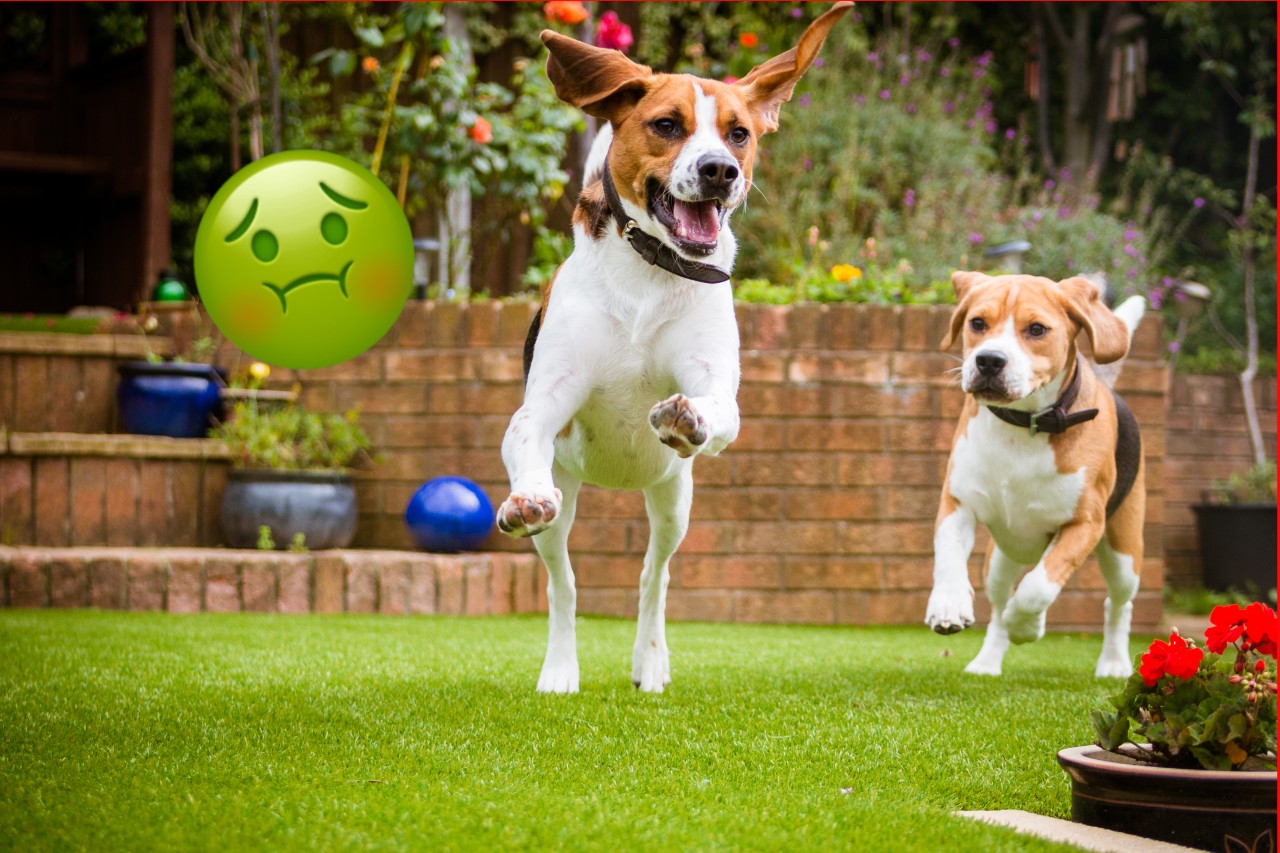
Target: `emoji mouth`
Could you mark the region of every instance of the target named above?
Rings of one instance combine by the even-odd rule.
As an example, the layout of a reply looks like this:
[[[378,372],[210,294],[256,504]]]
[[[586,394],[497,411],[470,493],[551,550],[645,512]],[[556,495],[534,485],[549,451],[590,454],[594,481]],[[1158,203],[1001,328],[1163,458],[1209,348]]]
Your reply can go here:
[[[354,261],[347,262],[337,275],[326,273],[316,273],[300,276],[282,287],[269,282],[263,282],[263,285],[276,294],[280,301],[283,312],[287,313],[286,295],[299,287],[312,283],[329,282],[337,283],[343,296],[347,298],[346,283],[347,275]]]

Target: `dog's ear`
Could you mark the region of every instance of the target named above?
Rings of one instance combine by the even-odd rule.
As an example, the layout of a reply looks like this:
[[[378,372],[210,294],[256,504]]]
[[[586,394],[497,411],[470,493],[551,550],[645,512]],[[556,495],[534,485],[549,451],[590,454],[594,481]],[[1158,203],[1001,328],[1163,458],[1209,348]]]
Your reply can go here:
[[[1093,358],[1096,363],[1103,364],[1117,361],[1126,355],[1129,347],[1129,330],[1125,323],[1103,303],[1099,285],[1085,277],[1076,276],[1059,282],[1068,316],[1086,333],[1093,350]]]
[[[548,49],[547,74],[559,98],[589,114],[616,124],[621,122],[644,94],[652,72],[650,68],[631,61],[619,51],[590,46],[551,30],[543,30],[540,37]]]
[[[855,5],[851,2],[839,2],[813,22],[802,35],[797,46],[757,66],[735,84],[741,89],[758,122],[758,129],[762,134],[778,129],[780,105],[790,100],[796,84],[813,62],[835,23]]]
[[[950,349],[956,339],[960,337],[964,322],[971,300],[975,285],[990,279],[985,273],[969,271],[953,271],[951,279],[956,296],[957,306],[951,317],[949,330],[941,344],[941,350],[945,351]]]

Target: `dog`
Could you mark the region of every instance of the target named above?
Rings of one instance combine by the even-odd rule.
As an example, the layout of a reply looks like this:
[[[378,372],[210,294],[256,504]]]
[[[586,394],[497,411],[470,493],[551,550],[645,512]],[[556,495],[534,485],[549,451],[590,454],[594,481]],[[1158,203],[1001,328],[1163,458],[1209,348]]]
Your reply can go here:
[[[952,277],[957,303],[942,349],[963,338],[960,384],[967,396],[954,439],[936,521],[933,588],[927,606],[925,623],[943,635],[959,631],[973,623],[973,592],[966,569],[978,523],[991,533],[983,576],[993,612],[980,652],[964,671],[999,676],[1008,644],[1035,641],[1044,634],[1046,612],[1068,579],[1091,553],[1096,556],[1107,586],[1103,648],[1094,674],[1099,677],[1128,677],[1132,670],[1127,637],[1142,564],[1145,498],[1141,441],[1133,414],[1110,387],[1118,370],[1108,370],[1105,382],[1077,350],[1076,339],[1082,331],[1091,344],[1094,362],[1107,366],[1123,359],[1146,306],[1142,297],[1131,297],[1113,312],[1102,302],[1100,286],[1079,276],[1059,282],[1034,276],[955,272]]]
[[[737,248],[728,220],[750,190],[757,140],[778,127],[780,108],[815,58],[832,27],[854,4],[841,2],[811,23],[794,48],[766,61],[732,84],[680,74],[658,74],[615,51],[593,47],[548,30],[540,35],[549,52],[546,70],[559,98],[606,122],[591,149],[573,218],[574,250],[553,278],[525,343],[525,401],[510,421],[501,448],[512,491],[497,511],[497,526],[510,536],[531,537],[548,573],[549,642],[536,689],[544,693],[574,693],[580,688],[575,633],[576,591],[567,545],[581,484],[643,491],[651,532],[640,581],[637,630],[631,680],[643,692],[661,692],[671,679],[664,617],[669,561],[686,534],[693,490],[692,459],[722,452],[738,435],[739,340],[728,276]]]

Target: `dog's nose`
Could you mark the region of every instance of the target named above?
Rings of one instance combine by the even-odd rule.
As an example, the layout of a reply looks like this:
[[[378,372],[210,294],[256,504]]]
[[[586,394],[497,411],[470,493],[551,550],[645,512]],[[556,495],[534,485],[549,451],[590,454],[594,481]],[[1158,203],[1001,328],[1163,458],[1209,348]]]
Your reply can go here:
[[[987,377],[993,377],[999,374],[1009,360],[1003,355],[993,351],[982,351],[975,355],[975,364],[980,375]]]
[[[727,191],[739,174],[738,162],[732,158],[722,154],[706,154],[697,162],[697,171],[702,180],[704,191],[713,192],[720,190]]]

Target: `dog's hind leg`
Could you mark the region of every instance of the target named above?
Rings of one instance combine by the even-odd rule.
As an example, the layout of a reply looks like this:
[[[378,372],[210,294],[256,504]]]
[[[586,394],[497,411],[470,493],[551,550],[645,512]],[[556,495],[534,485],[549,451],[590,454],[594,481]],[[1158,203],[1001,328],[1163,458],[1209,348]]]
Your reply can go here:
[[[1129,649],[1129,635],[1133,599],[1139,587],[1139,574],[1144,556],[1143,523],[1145,515],[1145,493],[1143,473],[1140,468],[1134,487],[1108,522],[1106,533],[1094,550],[1108,590],[1106,602],[1103,647],[1095,673],[1097,677],[1128,677],[1132,672],[1132,660]]]
[[[985,675],[1000,675],[1002,671],[1002,660],[1010,644],[1002,615],[1014,585],[1026,567],[1017,563],[1004,554],[995,543],[991,542],[988,547],[985,571],[986,594],[992,605],[991,619],[986,632],[980,652],[965,668],[966,673]]]
[[[643,692],[661,692],[670,681],[669,654],[665,636],[665,606],[669,575],[669,562],[687,532],[693,489],[691,464],[682,464],[676,476],[645,489],[645,504],[650,526],[649,542],[640,581],[637,633],[633,654],[632,682]]]
[[[568,551],[567,542],[576,512],[576,503],[581,483],[557,464],[553,467],[553,476],[562,496],[560,512],[552,524],[533,540],[548,574],[549,637],[546,655],[537,686],[538,692],[555,693],[573,693],[579,690],[579,669],[576,651],[576,588]]]

